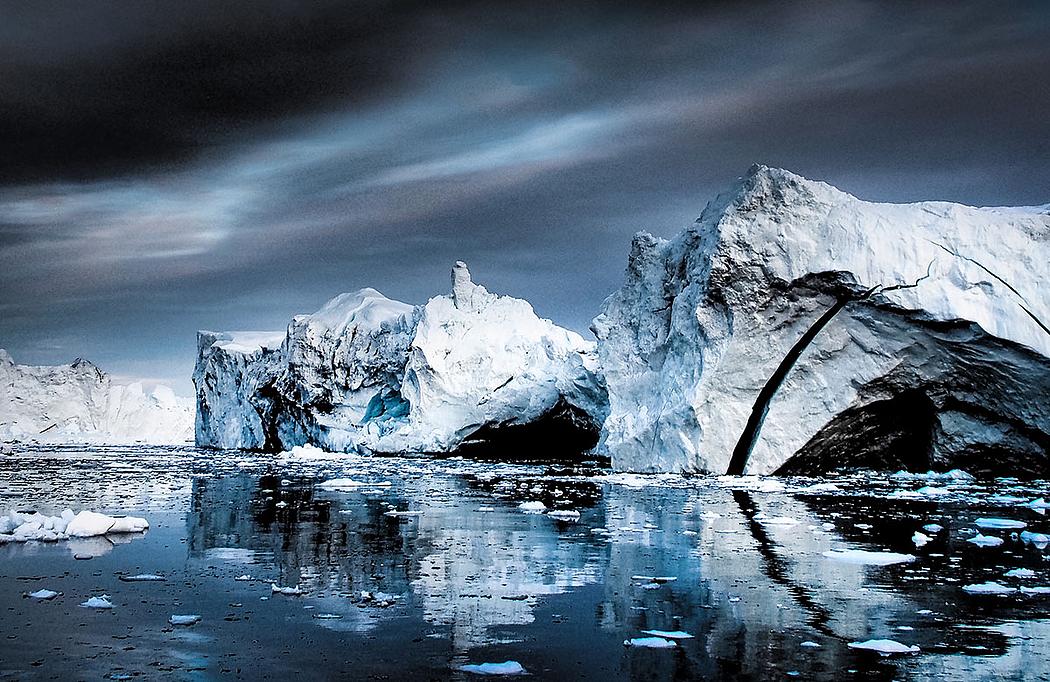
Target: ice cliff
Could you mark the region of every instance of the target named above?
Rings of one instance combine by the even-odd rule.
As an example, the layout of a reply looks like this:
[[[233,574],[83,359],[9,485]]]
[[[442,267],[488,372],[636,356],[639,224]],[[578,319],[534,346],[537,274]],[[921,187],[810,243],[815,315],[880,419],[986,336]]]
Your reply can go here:
[[[78,359],[68,366],[28,366],[15,364],[10,354],[0,348],[0,441],[23,441],[117,443],[184,443],[193,436],[193,401],[177,397],[167,386],[157,386],[152,393],[145,393],[141,384],[117,385],[100,369],[86,360]]]
[[[828,185],[757,165],[730,191],[710,203],[696,223],[669,241],[638,233],[633,241],[624,286],[609,298],[593,325],[612,410],[604,426],[602,444],[617,470],[731,473],[818,472],[840,466],[944,468],[1045,474],[1050,446],[1050,303],[1050,218],[1047,208],[972,208],[938,201],[904,205],[867,203]]]
[[[595,364],[593,343],[536,315],[527,301],[491,293],[472,281],[466,266],[458,261],[452,271],[452,292],[415,307],[388,299],[372,288],[339,295],[315,314],[295,317],[284,333],[235,332],[231,333],[198,332],[198,359],[194,374],[197,393],[196,442],[203,446],[274,451],[308,443],[331,450],[384,452],[525,451],[537,455],[581,453],[594,445],[607,411],[607,398]]]

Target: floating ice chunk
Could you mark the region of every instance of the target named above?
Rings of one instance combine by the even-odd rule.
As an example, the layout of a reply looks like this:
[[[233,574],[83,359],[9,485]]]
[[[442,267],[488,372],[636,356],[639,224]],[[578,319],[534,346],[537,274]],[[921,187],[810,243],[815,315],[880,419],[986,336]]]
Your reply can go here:
[[[537,501],[527,501],[519,504],[518,508],[527,513],[543,513],[547,508],[543,502]]]
[[[1050,504],[1045,499],[1041,497],[1033,500],[1026,505],[1035,510],[1045,510],[1050,508]]]
[[[90,511],[84,510],[75,516],[68,524],[66,528],[66,533],[72,537],[89,537],[103,535],[109,531],[117,521],[114,518],[106,515]]]
[[[556,510],[548,511],[547,515],[558,520],[571,521],[579,520],[580,516],[580,512],[573,510]]]
[[[928,536],[918,531],[917,531],[912,535],[912,540],[916,547],[920,548],[929,543],[933,539]]]
[[[1036,572],[1026,568],[1018,568],[1007,571],[1004,575],[1007,577],[1024,578],[1033,578],[1036,576]]]
[[[333,620],[342,619],[343,615],[335,613],[317,613],[312,616],[314,619],[325,620]]]
[[[1001,595],[1015,593],[1018,589],[990,581],[983,583],[966,585],[962,587],[963,591],[972,594]]]
[[[302,590],[297,586],[279,586],[275,583],[271,583],[271,593],[293,596],[297,596],[302,594]]]
[[[643,635],[644,634],[671,640],[690,639],[694,638],[694,635],[683,631],[673,631],[651,630],[642,630]]]
[[[103,595],[96,597],[92,597],[78,605],[84,608],[99,609],[110,609],[114,608],[109,595]]]
[[[907,645],[888,639],[874,639],[861,642],[853,642],[848,644],[849,647],[855,649],[868,650],[877,652],[881,655],[886,656],[897,654],[904,654],[919,653],[920,647],[913,645]]]
[[[823,552],[823,556],[830,559],[847,563],[867,565],[888,565],[909,562],[916,560],[915,555],[891,552],[845,549],[847,550],[831,550]]]
[[[143,532],[149,528],[149,524],[147,520],[142,518],[136,517],[125,516],[121,517],[116,517],[113,526],[109,529],[109,533],[136,533]]]
[[[127,582],[153,582],[166,581],[166,577],[154,574],[138,574],[136,575],[121,575],[117,577],[122,581]]]
[[[1045,595],[1050,594],[1050,586],[1042,586],[1028,587],[1022,586],[1020,589],[1021,592],[1025,594],[1036,595]]]
[[[47,589],[41,589],[34,592],[29,593],[25,596],[37,600],[50,600],[62,594],[63,593]]]
[[[652,636],[650,637],[633,638],[624,641],[624,646],[646,648],[665,649],[678,647],[675,641],[661,637]]]
[[[384,513],[385,516],[398,517],[406,517],[419,516],[423,515],[423,511],[394,510],[390,510]]]
[[[812,648],[818,648],[822,646],[818,643],[813,641],[805,641],[800,644],[801,647]]]
[[[927,532],[935,534],[941,532],[944,527],[938,524],[930,523],[932,524],[927,524],[923,526],[923,530],[927,531]]]
[[[918,494],[929,497],[934,497],[947,495],[951,493],[951,489],[933,486],[924,486],[917,491]]]
[[[187,614],[185,615],[171,615],[168,621],[171,625],[184,626],[190,626],[202,621],[202,616],[197,614]]]
[[[985,536],[978,532],[974,537],[965,541],[981,547],[995,547],[1003,544],[1003,540],[1000,538],[992,536]]]
[[[463,671],[480,675],[498,676],[501,675],[522,675],[527,673],[521,664],[515,661],[506,661],[501,663],[492,663],[470,664],[464,665],[459,668]]]
[[[341,491],[354,490],[362,488],[389,487],[393,484],[388,481],[380,481],[376,482],[360,481],[349,478],[338,478],[322,482],[317,487],[324,490]]]
[[[1025,528],[1027,524],[1025,522],[1008,519],[998,518],[977,518],[975,523],[979,528],[988,529],[1021,529]]]
[[[233,579],[236,581],[248,582],[253,580],[252,576],[248,574],[243,574],[236,577]]]
[[[1042,533],[1034,533],[1026,530],[1021,532],[1019,536],[1024,543],[1030,543],[1038,546],[1045,545],[1050,542],[1050,537]]]
[[[799,521],[793,518],[784,516],[776,517],[762,517],[758,515],[754,518],[764,525],[781,526],[792,526],[797,525]]]

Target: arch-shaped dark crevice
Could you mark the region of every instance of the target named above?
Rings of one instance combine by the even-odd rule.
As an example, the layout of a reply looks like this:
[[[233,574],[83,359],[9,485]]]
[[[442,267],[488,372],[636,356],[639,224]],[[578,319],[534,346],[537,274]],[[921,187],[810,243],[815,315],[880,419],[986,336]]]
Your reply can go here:
[[[520,459],[575,459],[591,451],[598,442],[601,428],[586,412],[570,404],[562,398],[546,413],[537,419],[523,423],[496,423],[483,425],[468,436],[457,450],[456,454],[478,457],[488,457]]]

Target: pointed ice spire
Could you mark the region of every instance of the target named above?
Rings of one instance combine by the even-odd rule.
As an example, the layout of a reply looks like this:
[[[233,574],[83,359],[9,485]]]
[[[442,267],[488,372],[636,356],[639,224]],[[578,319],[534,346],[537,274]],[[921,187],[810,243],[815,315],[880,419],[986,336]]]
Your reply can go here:
[[[483,305],[483,301],[488,292],[483,287],[472,282],[471,276],[466,264],[462,261],[456,261],[451,272],[452,290],[452,298],[456,309],[471,310],[479,305]]]

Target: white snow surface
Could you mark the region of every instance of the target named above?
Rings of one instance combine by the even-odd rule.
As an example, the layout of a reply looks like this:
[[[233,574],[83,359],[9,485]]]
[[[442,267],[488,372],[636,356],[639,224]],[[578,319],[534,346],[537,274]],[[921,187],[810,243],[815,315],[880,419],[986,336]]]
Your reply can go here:
[[[317,313],[295,317],[284,334],[198,332],[196,441],[200,445],[229,448],[285,450],[308,443],[332,452],[452,452],[480,428],[526,424],[566,408],[597,433],[607,413],[607,399],[597,369],[593,343],[538,316],[525,300],[492,294],[472,281],[465,265],[458,261],[452,271],[453,292],[416,307],[387,298],[372,288],[336,296]]]
[[[807,180],[784,170],[755,166],[732,190],[711,202],[696,223],[669,241],[640,232],[633,241],[624,286],[608,298],[593,325],[611,403],[601,442],[617,471],[724,473],[761,392],[796,341],[839,301],[847,301],[804,349],[770,399],[743,473],[774,473],[809,444],[810,454],[841,453],[850,458],[870,440],[853,422],[835,419],[904,396],[932,410],[934,452],[942,461],[977,446],[1045,456],[1026,429],[1050,435],[1050,299],[1042,294],[1050,277],[1050,214],[1026,210],[975,208],[938,201],[902,205],[865,202],[823,183]],[[824,463],[849,466],[850,460]]]
[[[168,386],[157,385],[151,393],[145,392],[141,383],[116,385],[107,374],[90,362],[79,358],[66,366],[33,366],[16,364],[10,354],[0,348],[0,441],[21,441],[126,444],[141,442],[156,444],[177,444],[191,440],[193,433],[193,400],[178,397]]]

